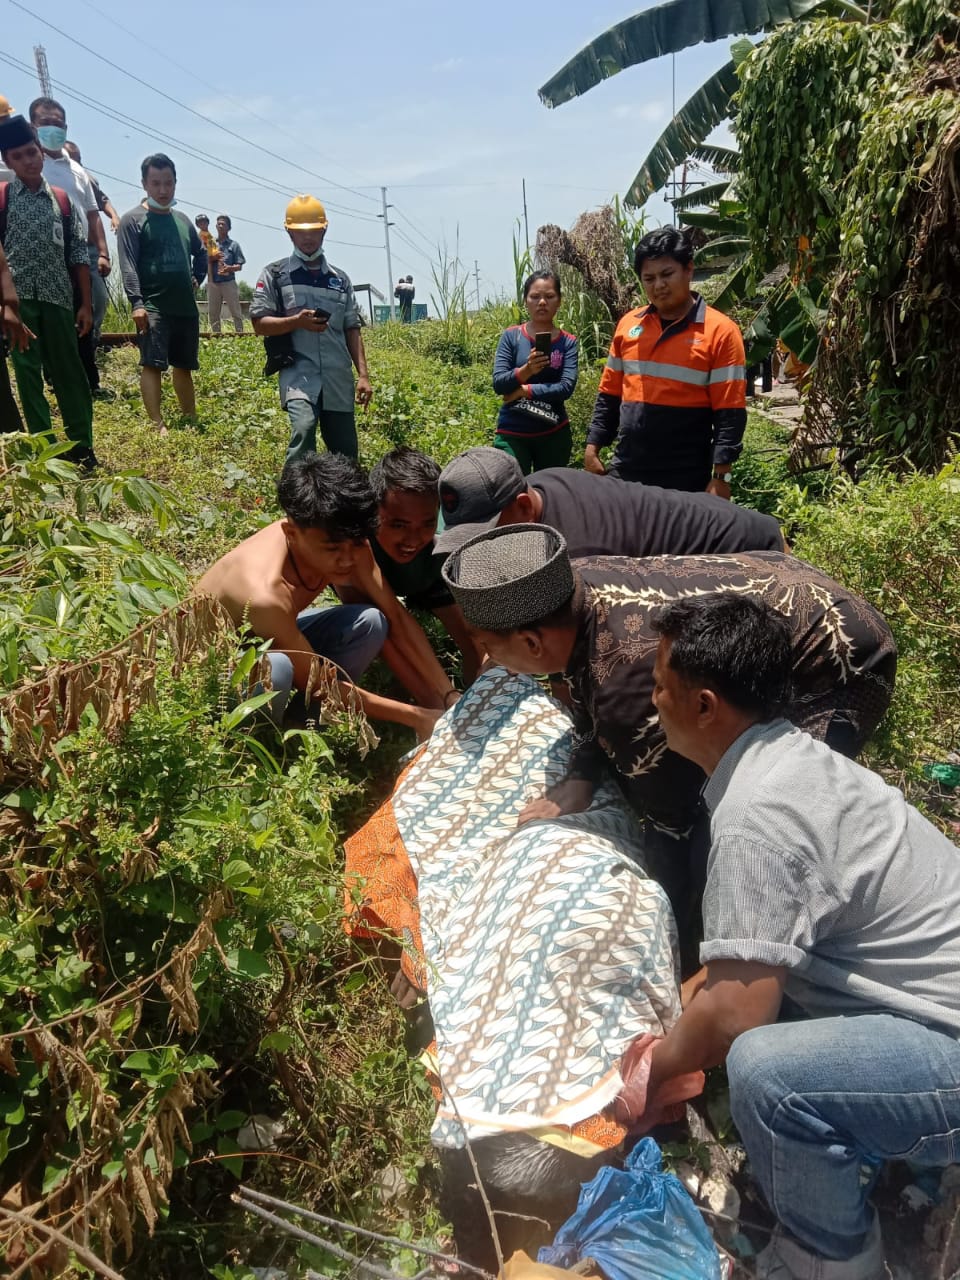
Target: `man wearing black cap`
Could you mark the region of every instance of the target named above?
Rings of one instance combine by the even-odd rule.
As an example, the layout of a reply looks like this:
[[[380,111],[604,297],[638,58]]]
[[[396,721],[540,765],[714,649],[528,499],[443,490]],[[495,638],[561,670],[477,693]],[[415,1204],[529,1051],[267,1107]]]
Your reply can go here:
[[[581,559],[572,564],[562,535],[544,525],[502,527],[476,536],[450,555],[442,573],[463,613],[492,659],[517,673],[540,674],[562,671],[580,740],[569,775],[550,795],[534,800],[520,816],[526,820],[579,811],[588,804],[605,755],[632,806],[646,822],[651,869],[676,901],[686,891],[688,836],[697,823],[704,775],[700,767],[668,750],[653,702],[654,666],[659,638],[651,623],[665,604],[727,590],[764,600],[787,616],[793,644],[793,696],[785,714],[797,725],[846,755],[855,756],[879,723],[892,695],[896,661],[895,645],[885,621],[872,607],[809,565],[781,552],[756,552],[725,556]]]
[[[647,556],[714,554],[755,550],[783,551],[784,543],[776,520],[712,495],[638,485],[569,468],[547,468],[525,477],[515,459],[501,450],[478,446],[454,458],[440,473],[439,490],[445,528],[436,541],[436,553],[447,554],[479,532],[498,526],[535,522],[551,526],[563,534],[571,559],[592,555],[643,557]]]
[[[0,158],[15,176],[0,188],[0,238],[20,303],[20,314],[30,338],[24,346],[22,329],[11,355],[24,414],[30,431],[52,434],[50,408],[44,395],[43,369],[49,373],[68,437],[73,443],[71,458],[87,469],[97,466],[92,440],[92,397],[77,347],[77,336],[88,333],[92,324],[91,285],[86,229],[79,212],[62,189],[51,187],[43,176],[44,155],[34,129],[23,116],[9,113],[0,120]],[[79,297],[79,306],[74,310],[74,286]]]

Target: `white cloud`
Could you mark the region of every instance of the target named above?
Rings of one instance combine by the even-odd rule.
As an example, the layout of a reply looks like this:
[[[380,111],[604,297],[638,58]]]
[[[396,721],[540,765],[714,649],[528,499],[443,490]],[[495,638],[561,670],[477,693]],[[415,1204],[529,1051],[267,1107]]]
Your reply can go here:
[[[461,56],[451,56],[432,65],[431,70],[435,73],[448,73],[456,70],[463,65],[465,59]]]

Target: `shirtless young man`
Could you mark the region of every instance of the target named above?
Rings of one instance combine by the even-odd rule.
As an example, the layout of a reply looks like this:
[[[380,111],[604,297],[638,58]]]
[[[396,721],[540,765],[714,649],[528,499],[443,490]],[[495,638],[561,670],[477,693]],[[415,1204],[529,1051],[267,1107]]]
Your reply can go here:
[[[364,473],[354,461],[340,454],[308,455],[285,466],[278,487],[278,498],[285,516],[242,542],[213,565],[196,584],[193,592],[217,598],[238,626],[246,620],[257,635],[272,642],[269,657],[275,694],[269,712],[279,725],[292,690],[305,691],[313,658],[316,653],[338,664],[355,683],[382,650],[384,658],[420,705],[407,704],[356,688],[360,703],[368,717],[403,724],[425,739],[442,711],[456,696],[422,631],[382,581],[368,545],[377,525],[377,503]],[[372,604],[310,608],[317,595],[333,584],[359,588]]]

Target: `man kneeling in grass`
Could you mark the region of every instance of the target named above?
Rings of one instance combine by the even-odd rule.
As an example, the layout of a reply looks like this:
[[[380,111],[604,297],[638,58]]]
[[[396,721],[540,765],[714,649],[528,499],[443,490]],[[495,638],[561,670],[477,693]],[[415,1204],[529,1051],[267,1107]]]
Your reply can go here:
[[[365,474],[353,460],[339,454],[309,454],[285,465],[276,493],[285,517],[256,532],[215,563],[197,583],[194,592],[216,598],[238,626],[246,621],[258,637],[273,642],[269,654],[274,695],[269,710],[277,725],[281,724],[294,688],[302,702],[315,654],[333,661],[354,684],[380,653],[420,705],[412,705],[356,688],[360,705],[369,718],[395,722],[413,729],[421,739],[427,737],[444,707],[457,697],[420,628],[383,583],[368,544],[377,527],[377,503]],[[310,608],[325,588],[342,585],[361,593],[371,604]]]
[[[473,682],[484,656],[442,576],[443,557],[437,555],[435,541],[440,503],[438,491],[440,469],[436,461],[419,451],[403,445],[389,452],[370,470],[370,481],[378,503],[379,524],[371,543],[373,554],[385,582],[408,607],[430,611],[440,621],[461,652],[463,661],[463,677],[466,683]],[[342,599],[353,598],[341,591]]]
[[[732,1111],[753,1171],[781,1225],[758,1259],[758,1280],[879,1280],[886,1275],[879,1226],[868,1197],[881,1162],[895,1158],[934,1168],[956,1162],[960,1115],[960,850],[906,802],[903,793],[783,719],[790,695],[792,628],[782,615],[754,596],[722,594],[677,601],[660,615],[653,698],[668,746],[710,775],[703,795],[710,814],[710,844],[703,907],[702,971],[684,987],[684,1014],[654,1050],[644,1104],[651,1107],[671,1079],[726,1061]],[[780,1022],[785,995],[806,1017]]]

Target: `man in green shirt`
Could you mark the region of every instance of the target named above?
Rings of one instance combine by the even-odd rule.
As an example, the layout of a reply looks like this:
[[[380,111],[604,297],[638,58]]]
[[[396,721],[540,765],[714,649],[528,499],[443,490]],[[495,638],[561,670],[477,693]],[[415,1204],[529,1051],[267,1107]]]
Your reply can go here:
[[[31,432],[52,434],[51,412],[43,391],[43,368],[49,373],[67,434],[74,446],[69,456],[87,470],[98,465],[92,446],[92,397],[77,348],[77,335],[87,334],[92,324],[91,294],[86,229],[77,210],[62,192],[52,188],[43,177],[44,157],[34,129],[21,115],[8,114],[0,125],[0,158],[15,176],[4,185],[1,239],[20,306],[21,325],[11,355],[26,423]],[[74,284],[81,302],[74,313]]]
[[[140,339],[141,392],[146,411],[163,436],[167,430],[161,412],[161,373],[171,366],[173,384],[181,412],[188,418],[195,416],[195,393],[191,371],[198,369],[199,317],[194,293],[207,275],[207,257],[195,228],[185,216],[175,211],[176,168],[168,156],[159,153],[146,157],[141,166],[142,183],[148,198],[121,218],[118,243],[123,282]]]

